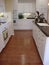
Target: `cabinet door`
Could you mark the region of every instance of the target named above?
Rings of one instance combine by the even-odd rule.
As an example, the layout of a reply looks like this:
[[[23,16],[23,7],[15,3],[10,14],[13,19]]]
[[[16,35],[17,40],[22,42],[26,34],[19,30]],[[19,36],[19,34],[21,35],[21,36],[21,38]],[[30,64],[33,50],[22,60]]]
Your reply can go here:
[[[41,42],[42,43],[39,43],[38,51],[39,51],[40,56],[42,60],[43,61],[44,61],[44,57],[45,49],[45,43]]]
[[[46,41],[46,37],[43,32],[40,31],[39,34],[40,36],[38,46],[38,50],[42,60],[43,62],[44,58],[45,49]]]
[[[38,49],[38,47],[39,38],[40,34],[39,36],[39,31],[38,27],[34,24],[33,35],[34,38],[36,43]]]
[[[4,47],[4,41],[2,33],[0,33],[0,53]]]
[[[11,31],[12,33],[11,29],[11,25],[9,21],[8,24],[8,35],[10,38],[11,35]]]
[[[37,27],[34,22],[33,25],[33,37],[35,41],[37,48],[38,48],[37,44],[38,46],[38,38],[37,35],[38,37],[37,33],[38,35]]]
[[[33,32],[33,37],[35,41],[36,42],[34,43],[38,43],[36,41],[37,40],[37,36],[36,29],[34,29]],[[37,45],[37,44],[36,44],[36,45]]]

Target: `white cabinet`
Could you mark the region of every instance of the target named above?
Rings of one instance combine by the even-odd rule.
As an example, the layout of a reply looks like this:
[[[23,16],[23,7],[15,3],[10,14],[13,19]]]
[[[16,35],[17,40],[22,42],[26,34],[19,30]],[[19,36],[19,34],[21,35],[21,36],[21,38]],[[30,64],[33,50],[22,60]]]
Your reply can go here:
[[[5,23],[6,24],[2,24],[0,27],[0,53],[5,46],[6,44],[7,39],[5,42],[4,39],[5,33],[3,37],[3,33],[7,28],[7,24]]]
[[[48,55],[49,51],[46,47],[47,47],[46,44],[47,46],[49,42],[48,40],[48,43],[46,42],[48,37],[46,37],[46,36],[39,28],[36,24],[34,24],[33,35],[37,48],[40,55],[42,61],[44,65],[46,65],[47,62],[47,65],[49,65],[48,62],[49,64],[49,62],[45,60],[46,58],[47,57],[48,59],[49,55],[48,58],[47,55]],[[48,52],[47,54],[47,50]]]
[[[0,53],[4,47],[4,45],[3,36],[1,32],[0,35]]]
[[[6,23],[1,25],[0,28],[0,53],[6,45],[9,40],[12,34],[13,35],[14,35],[13,24],[13,22],[8,22]],[[8,33],[8,35],[6,39],[4,41],[4,37],[7,36],[5,34]],[[3,37],[3,33],[4,31],[4,36]],[[5,31],[6,29],[7,31],[6,33]]]
[[[14,35],[13,23],[14,22],[10,22],[6,23],[8,24],[8,33],[9,37],[12,35]]]
[[[46,36],[39,30],[40,31],[36,30],[38,31],[37,36],[38,41],[37,39],[38,43],[37,44],[39,53],[43,62],[44,59],[44,55],[45,51],[46,40]]]
[[[17,19],[15,24],[14,22],[14,29],[17,30],[32,30],[33,26],[32,20],[33,21],[35,20],[33,19],[18,19]]]

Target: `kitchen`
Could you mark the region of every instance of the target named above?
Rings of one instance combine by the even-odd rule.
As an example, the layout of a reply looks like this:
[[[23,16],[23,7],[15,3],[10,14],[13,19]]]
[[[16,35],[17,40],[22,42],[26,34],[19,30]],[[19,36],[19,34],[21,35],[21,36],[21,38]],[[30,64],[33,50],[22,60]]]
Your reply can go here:
[[[20,65],[20,64],[23,65],[49,65],[49,49],[48,51],[49,47],[49,4],[48,0],[0,0],[0,64],[3,65],[9,65],[13,64],[11,65],[17,65],[15,64]]]

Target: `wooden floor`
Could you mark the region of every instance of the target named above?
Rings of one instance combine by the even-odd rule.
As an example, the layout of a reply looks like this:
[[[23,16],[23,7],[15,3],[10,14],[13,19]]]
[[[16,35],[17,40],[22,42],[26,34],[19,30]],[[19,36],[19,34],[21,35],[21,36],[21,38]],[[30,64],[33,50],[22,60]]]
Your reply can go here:
[[[11,38],[6,47],[2,52],[1,54],[0,52],[0,65],[42,65],[42,63],[39,56],[36,48],[35,43],[32,37],[32,31],[15,31],[15,35]]]

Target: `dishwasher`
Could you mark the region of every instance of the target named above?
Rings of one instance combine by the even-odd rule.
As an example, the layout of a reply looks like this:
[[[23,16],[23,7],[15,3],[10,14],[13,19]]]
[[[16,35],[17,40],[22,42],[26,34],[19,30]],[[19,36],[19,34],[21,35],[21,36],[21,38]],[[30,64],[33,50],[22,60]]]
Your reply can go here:
[[[8,31],[6,27],[3,32],[2,31],[4,42],[8,37]]]

